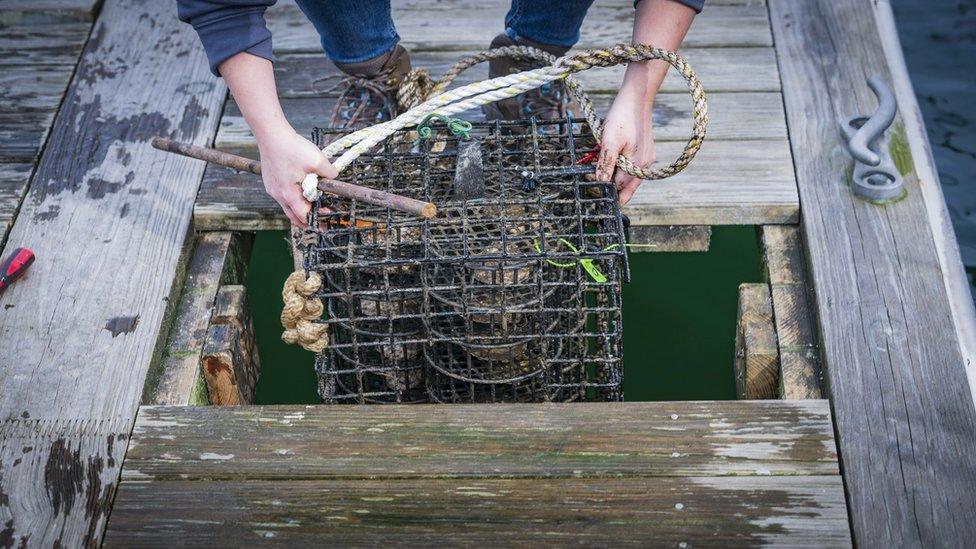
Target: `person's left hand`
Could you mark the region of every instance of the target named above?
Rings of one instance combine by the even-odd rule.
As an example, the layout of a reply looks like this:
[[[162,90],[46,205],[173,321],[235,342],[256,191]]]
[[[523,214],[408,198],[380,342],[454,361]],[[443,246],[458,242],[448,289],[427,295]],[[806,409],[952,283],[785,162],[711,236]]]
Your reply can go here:
[[[618,169],[614,174],[617,157],[622,154],[631,159],[637,166],[648,167],[655,161],[655,154],[652,130],[652,104],[643,91],[625,84],[619,92],[606,116],[602,133],[601,148],[597,166],[597,178],[602,181],[614,181],[618,191],[618,200],[621,205],[626,204],[643,181]]]

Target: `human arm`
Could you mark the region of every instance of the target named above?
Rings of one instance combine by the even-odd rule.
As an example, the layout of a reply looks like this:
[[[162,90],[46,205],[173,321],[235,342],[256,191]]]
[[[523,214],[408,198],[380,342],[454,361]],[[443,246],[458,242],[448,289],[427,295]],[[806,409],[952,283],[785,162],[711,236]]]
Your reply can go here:
[[[620,171],[613,175],[618,155],[625,154],[638,166],[645,167],[653,163],[655,156],[652,128],[652,106],[669,67],[664,60],[629,63],[622,84],[604,122],[597,172],[598,179],[608,181],[613,180],[617,187],[620,204],[627,204],[641,183],[640,179]],[[694,2],[680,2],[672,0],[642,0],[637,4],[632,42],[646,44],[674,51],[680,46],[695,16]]]
[[[213,72],[224,79],[257,141],[262,161],[262,176],[266,190],[280,205],[292,223],[301,226],[305,224],[310,205],[302,196],[298,183],[309,173],[332,178],[338,174],[311,142],[297,134],[285,118],[277,96],[273,70],[271,37],[264,20],[264,10],[276,0],[178,0],[179,19],[192,25],[197,32],[205,49]]]
[[[257,142],[262,163],[262,177],[267,193],[277,201],[293,224],[299,226],[305,226],[310,204],[303,197],[299,184],[306,174],[314,173],[322,177],[333,179],[339,174],[314,144],[297,133],[287,121],[278,100],[272,65],[268,60],[242,51],[221,63],[218,68],[251,130]]]

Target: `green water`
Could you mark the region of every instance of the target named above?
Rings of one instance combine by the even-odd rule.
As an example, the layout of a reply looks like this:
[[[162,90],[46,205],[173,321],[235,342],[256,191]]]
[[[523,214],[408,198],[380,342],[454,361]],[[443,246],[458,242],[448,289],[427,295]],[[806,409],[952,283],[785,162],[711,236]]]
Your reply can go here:
[[[738,284],[761,281],[759,252],[753,227],[718,227],[713,230],[711,249],[705,253],[635,253],[630,255],[632,282],[623,290],[625,395],[627,400],[735,399],[732,369]],[[297,347],[286,345],[279,339],[281,329],[278,319],[281,307],[279,287],[291,270],[290,251],[283,232],[263,232],[257,234],[247,281],[262,369],[255,400],[257,404],[318,403],[312,355]]]

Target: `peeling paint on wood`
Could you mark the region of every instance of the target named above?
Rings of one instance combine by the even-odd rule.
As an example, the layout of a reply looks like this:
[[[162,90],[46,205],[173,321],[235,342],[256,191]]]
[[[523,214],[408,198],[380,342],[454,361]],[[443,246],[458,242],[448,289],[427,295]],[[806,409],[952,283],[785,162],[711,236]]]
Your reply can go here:
[[[0,354],[19,358],[0,369],[0,395],[18,395],[0,399],[0,484],[5,504],[0,506],[0,529],[5,540],[37,546],[80,546],[100,543],[148,365],[156,347],[170,289],[190,221],[190,210],[203,167],[153,150],[148,139],[159,132],[202,145],[211,139],[225,91],[210,73],[193,30],[177,21],[170,5],[142,0],[120,0],[108,3],[99,16],[50,133],[32,183],[8,238],[33,249],[40,259],[32,266],[30,283],[14,284],[3,296],[6,307],[0,317]],[[6,26],[0,34],[0,51],[18,50],[18,55],[0,59],[0,65],[30,65],[42,60],[63,64],[67,52],[76,55],[88,36],[89,22]],[[35,148],[44,134],[16,134],[36,140],[24,143],[23,151]],[[195,106],[186,93],[176,93],[176,89],[194,90]],[[37,109],[51,103],[38,94]]]
[[[555,405],[490,405],[355,407],[291,406],[227,408],[143,407],[106,538],[106,546],[152,544],[177,537],[184,543],[245,545],[269,540],[292,545],[377,545],[393,539],[409,544],[518,545],[522,544],[651,545],[850,545],[842,482],[836,463],[827,401],[680,402]],[[217,424],[223,436],[213,436]]]

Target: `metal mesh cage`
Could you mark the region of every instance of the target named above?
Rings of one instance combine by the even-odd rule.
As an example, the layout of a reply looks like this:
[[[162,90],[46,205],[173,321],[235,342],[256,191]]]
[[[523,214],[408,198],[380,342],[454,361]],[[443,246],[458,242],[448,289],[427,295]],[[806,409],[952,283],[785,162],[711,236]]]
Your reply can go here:
[[[415,132],[403,131],[378,150],[360,157],[343,173],[346,181],[434,202],[440,211],[436,218],[428,220],[325,194],[316,204],[298,244],[306,270],[320,273],[324,282],[320,294],[330,338],[328,349],[316,356],[319,394],[328,403],[559,401],[622,399],[620,285],[629,278],[621,217],[613,185],[591,181],[576,168],[579,157],[596,147],[587,125],[567,120],[476,123],[467,137],[456,137],[441,126],[427,139],[417,141]],[[477,197],[461,200],[460,191],[471,182],[457,180],[479,170],[457,170],[457,163],[472,161],[458,149],[476,147],[482,168],[475,184]],[[339,132],[316,129],[314,137],[320,147],[335,138]]]

